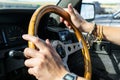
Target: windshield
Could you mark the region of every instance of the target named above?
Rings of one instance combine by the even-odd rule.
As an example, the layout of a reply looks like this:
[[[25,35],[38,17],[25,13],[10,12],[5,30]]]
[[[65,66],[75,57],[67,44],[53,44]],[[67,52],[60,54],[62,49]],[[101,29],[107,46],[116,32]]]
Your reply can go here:
[[[6,8],[6,9],[15,8],[37,8],[41,6],[42,5],[48,4],[52,4],[56,5],[59,1],[60,0],[0,0],[0,7],[1,9]]]

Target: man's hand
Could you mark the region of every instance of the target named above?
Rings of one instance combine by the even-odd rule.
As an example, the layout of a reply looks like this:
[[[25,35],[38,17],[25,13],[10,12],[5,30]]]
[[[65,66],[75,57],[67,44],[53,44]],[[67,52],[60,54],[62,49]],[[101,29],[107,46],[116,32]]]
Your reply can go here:
[[[93,30],[93,24],[92,24],[88,22],[80,16],[80,14],[73,8],[71,2],[69,5],[68,3],[68,8],[63,9],[66,11],[67,11],[70,16],[72,22],[79,30],[83,32],[87,32],[91,31],[92,28]],[[60,16],[60,20],[62,23],[63,21],[65,25],[69,28],[71,28],[70,24],[64,19],[61,17]]]
[[[28,68],[28,70],[29,74],[33,75],[39,80],[61,80],[62,78],[67,72],[64,67],[63,65],[60,57],[54,48],[53,48],[48,39],[45,42],[37,37],[32,36],[28,35],[23,35],[23,39],[30,41],[34,43],[36,47],[36,49],[27,48],[24,50],[24,54],[27,59],[25,60],[25,64]]]

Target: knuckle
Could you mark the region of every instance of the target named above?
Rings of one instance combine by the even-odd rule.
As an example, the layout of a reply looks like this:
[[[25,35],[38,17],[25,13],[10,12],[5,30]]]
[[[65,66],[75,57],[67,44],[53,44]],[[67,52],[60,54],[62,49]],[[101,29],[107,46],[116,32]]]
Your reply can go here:
[[[26,58],[28,53],[29,49],[29,48],[25,48],[24,51],[24,55]]]
[[[37,37],[36,37],[33,42],[36,43],[37,43],[41,40]]]
[[[28,50],[28,48],[25,48],[24,51],[25,54]]]
[[[47,51],[41,55],[43,55],[43,59],[44,59],[48,58],[46,57],[49,56],[49,52],[50,54],[49,50],[45,49]]]
[[[46,62],[47,58],[46,60],[47,56],[46,54],[42,54],[41,58],[38,63],[40,68],[41,66],[42,68],[42,65]]]
[[[46,58],[46,54],[42,54],[42,59],[41,63],[43,63],[43,60],[44,62]]]
[[[25,60],[24,63],[25,66],[28,66],[28,60]]]
[[[39,64],[39,69],[42,69],[42,67],[44,64],[44,62],[42,60]]]
[[[32,68],[29,68],[28,71],[28,73],[32,75],[33,73],[33,72]]]

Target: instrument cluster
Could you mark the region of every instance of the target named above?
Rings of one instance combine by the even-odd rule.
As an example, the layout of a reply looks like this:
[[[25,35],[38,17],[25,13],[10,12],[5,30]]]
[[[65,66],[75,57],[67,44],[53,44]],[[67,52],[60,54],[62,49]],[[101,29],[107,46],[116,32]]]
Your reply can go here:
[[[26,33],[25,29],[21,26],[19,25],[13,25],[9,24],[11,25],[1,25],[0,30],[1,30],[0,33],[0,43],[1,47],[10,46],[17,45],[15,44],[20,44],[24,43],[24,40],[22,39],[22,35]]]

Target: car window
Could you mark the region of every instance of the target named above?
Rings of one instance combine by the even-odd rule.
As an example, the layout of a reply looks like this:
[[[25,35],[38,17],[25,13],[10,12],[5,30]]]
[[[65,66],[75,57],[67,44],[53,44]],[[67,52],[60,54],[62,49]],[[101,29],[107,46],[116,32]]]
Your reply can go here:
[[[114,19],[120,19],[120,11],[117,12],[113,15]]]
[[[98,24],[106,25],[107,26],[111,26],[120,27],[120,0],[83,0],[84,3],[93,3],[95,6],[95,18],[94,22],[96,22]]]
[[[50,4],[56,4],[60,1],[58,0],[0,0],[0,7],[1,9],[6,8],[4,9],[14,8],[18,8],[16,9],[21,8],[37,8],[41,6],[41,5]]]

